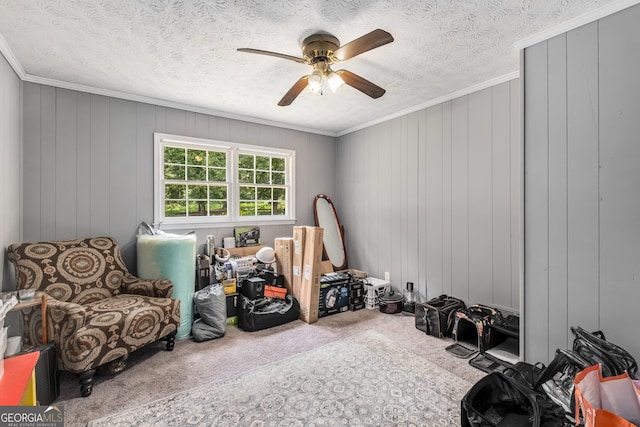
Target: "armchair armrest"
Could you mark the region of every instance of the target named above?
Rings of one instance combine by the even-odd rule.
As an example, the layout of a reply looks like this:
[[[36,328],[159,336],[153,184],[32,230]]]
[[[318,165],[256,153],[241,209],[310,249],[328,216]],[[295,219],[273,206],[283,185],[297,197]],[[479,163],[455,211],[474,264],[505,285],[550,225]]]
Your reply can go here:
[[[57,343],[63,343],[70,336],[85,325],[87,313],[84,307],[78,304],[60,301],[48,295],[47,302],[48,330],[49,338],[54,340]]]
[[[134,294],[138,295],[154,297],[162,297],[167,298],[171,297],[173,290],[173,285],[171,281],[167,279],[141,279],[129,273],[128,273],[123,277],[122,289],[124,293]]]

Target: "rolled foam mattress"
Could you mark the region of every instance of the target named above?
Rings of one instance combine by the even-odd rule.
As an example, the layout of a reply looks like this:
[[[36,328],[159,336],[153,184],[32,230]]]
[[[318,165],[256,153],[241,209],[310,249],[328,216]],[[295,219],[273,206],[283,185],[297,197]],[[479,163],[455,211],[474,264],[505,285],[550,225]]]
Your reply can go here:
[[[137,235],[137,269],[138,277],[145,279],[170,279],[173,283],[173,298],[180,299],[180,309],[181,313],[180,322],[176,337],[179,340],[190,336],[193,317],[193,301],[195,278],[196,234],[181,235],[165,234],[157,234],[155,235]]]

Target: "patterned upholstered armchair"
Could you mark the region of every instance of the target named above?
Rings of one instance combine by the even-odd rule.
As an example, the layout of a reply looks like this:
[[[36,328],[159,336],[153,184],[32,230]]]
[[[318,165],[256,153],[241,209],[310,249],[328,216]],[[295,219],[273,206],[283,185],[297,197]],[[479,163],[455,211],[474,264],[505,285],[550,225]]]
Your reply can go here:
[[[122,259],[119,247],[113,238],[100,237],[75,240],[12,244],[8,248],[8,257],[16,269],[17,289],[35,289],[47,293],[47,336],[54,341],[58,350],[58,369],[78,374],[82,397],[90,396],[92,390],[93,378],[97,368],[115,361],[124,361],[131,351],[165,338],[167,351],[173,350],[175,337],[180,321],[180,300],[171,298],[173,283],[168,280],[142,280],[129,273]],[[23,310],[25,343],[38,344],[41,340],[42,319],[39,309]]]

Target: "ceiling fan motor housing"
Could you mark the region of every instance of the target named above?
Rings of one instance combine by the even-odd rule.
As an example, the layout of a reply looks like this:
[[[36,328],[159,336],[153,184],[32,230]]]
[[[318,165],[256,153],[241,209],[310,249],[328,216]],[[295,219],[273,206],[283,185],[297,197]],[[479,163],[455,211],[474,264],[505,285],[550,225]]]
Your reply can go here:
[[[339,41],[336,37],[326,34],[314,34],[306,38],[305,38],[302,45],[302,49],[305,60],[312,65],[318,62],[325,62],[328,66],[338,60],[333,56],[335,51],[340,47]]]

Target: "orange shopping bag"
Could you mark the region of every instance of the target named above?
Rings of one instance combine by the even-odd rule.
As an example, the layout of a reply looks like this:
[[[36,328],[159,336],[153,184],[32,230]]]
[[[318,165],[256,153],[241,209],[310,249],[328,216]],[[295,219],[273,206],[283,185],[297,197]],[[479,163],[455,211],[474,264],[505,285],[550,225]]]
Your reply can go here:
[[[640,390],[638,390],[638,382],[633,380],[626,372],[620,375],[608,377],[602,377],[601,365],[597,364],[580,371],[574,378],[574,389],[576,405],[576,424],[578,424],[580,412],[582,412],[585,427],[638,427],[640,423]]]

